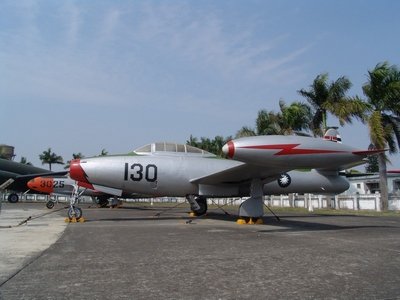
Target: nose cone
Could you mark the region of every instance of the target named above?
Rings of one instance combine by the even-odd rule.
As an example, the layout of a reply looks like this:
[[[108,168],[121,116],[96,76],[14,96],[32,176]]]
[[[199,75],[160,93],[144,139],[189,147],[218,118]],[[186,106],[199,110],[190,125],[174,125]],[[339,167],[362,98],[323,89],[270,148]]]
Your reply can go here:
[[[231,141],[228,142],[224,145],[222,149],[223,153],[229,157],[229,158],[233,158],[235,151],[235,146],[233,142]]]
[[[37,185],[35,180],[36,178],[29,180],[27,183],[28,188],[32,190],[36,190],[36,189],[38,185]]]
[[[89,183],[87,177],[87,175],[83,169],[81,165],[81,163],[80,159],[75,159],[71,161],[70,166],[70,177],[75,180],[79,182],[85,183]]]
[[[50,194],[54,192],[54,179],[51,177],[37,177],[33,179],[29,181],[28,181],[27,185],[29,189],[40,192]]]

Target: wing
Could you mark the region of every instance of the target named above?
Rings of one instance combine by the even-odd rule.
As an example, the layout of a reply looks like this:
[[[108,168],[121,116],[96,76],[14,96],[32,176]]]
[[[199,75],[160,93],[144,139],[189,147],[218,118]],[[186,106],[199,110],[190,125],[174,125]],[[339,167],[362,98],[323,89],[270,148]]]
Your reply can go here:
[[[243,163],[228,169],[201,177],[193,179],[189,182],[197,184],[218,185],[231,185],[249,184],[253,178],[259,178],[265,183],[272,181],[279,177],[280,174],[291,169],[287,167],[286,168],[282,167],[283,168],[274,167],[268,168],[250,164]]]

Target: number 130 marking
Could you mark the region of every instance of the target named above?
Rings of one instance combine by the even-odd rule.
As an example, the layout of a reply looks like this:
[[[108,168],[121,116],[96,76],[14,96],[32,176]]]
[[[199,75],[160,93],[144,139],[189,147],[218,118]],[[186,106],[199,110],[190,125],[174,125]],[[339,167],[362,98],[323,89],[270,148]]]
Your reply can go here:
[[[127,182],[129,177],[132,181],[141,181],[144,175],[145,180],[149,182],[155,182],[157,179],[157,166],[153,164],[146,165],[144,169],[143,165],[136,163],[131,165],[130,168],[132,171],[131,170],[130,175],[128,178],[129,172],[129,164],[125,162],[124,179]]]

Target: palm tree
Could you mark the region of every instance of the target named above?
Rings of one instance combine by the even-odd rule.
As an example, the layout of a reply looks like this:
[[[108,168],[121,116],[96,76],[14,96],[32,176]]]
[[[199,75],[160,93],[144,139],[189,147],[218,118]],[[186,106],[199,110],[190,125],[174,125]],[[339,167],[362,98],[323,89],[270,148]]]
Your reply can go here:
[[[32,163],[27,161],[27,158],[25,157],[21,157],[20,163],[22,164],[31,165],[32,165]]]
[[[225,138],[221,136],[217,136],[213,139],[211,139],[203,137],[200,138],[199,142],[197,138],[190,135],[190,139],[188,141],[187,139],[187,144],[204,150],[217,155],[218,156],[223,157],[224,155],[222,152],[222,148],[225,143],[226,143],[233,138],[230,136]]]
[[[43,153],[39,155],[39,157],[42,162],[42,164],[47,164],[49,165],[49,169],[50,171],[52,170],[51,165],[54,164],[64,164],[63,159],[61,156],[58,156],[50,150],[52,149],[50,148],[49,147],[47,151],[43,151]]]
[[[257,135],[271,135],[282,134],[282,116],[280,113],[276,113],[272,111],[260,110],[257,117],[256,122],[256,129]]]
[[[281,130],[281,115],[273,112],[274,111],[268,111],[263,109],[259,111],[256,120],[256,125],[255,130],[247,126],[244,126],[237,132],[235,137],[237,138],[249,136],[264,135],[269,135],[280,134]]]
[[[72,155],[74,160],[75,159],[80,159],[86,157],[80,152],[78,153],[73,153]],[[64,168],[64,169],[68,169],[70,168],[70,164],[71,160],[68,160]]]
[[[189,141],[188,139],[186,142],[186,144],[196,147],[198,147],[198,143],[199,143],[197,138],[195,137],[192,136],[194,135],[190,135]]]
[[[388,62],[384,62],[376,65],[374,69],[368,72],[368,82],[363,85],[363,93],[367,98],[367,102],[370,106],[370,112],[368,116],[369,135],[372,143],[375,148],[380,149],[389,148],[389,154],[396,153],[400,144],[400,70],[394,65],[390,66]],[[380,178],[381,202],[381,210],[388,210],[388,195],[386,165],[387,158],[385,153],[378,154],[378,159]]]
[[[248,136],[263,135],[289,135],[294,133],[297,131],[308,130],[312,118],[311,109],[308,105],[300,102],[293,102],[288,107],[282,99],[279,102],[281,112],[276,113],[272,111],[262,110],[259,111],[257,116],[255,129],[245,126],[240,129],[236,134],[236,138]]]
[[[302,89],[297,92],[310,103],[314,110],[313,112],[312,129],[314,136],[322,136],[328,128],[327,123],[327,113],[330,113],[339,119],[340,125],[342,126],[346,123],[351,123],[353,116],[363,120],[366,107],[365,103],[360,99],[347,97],[346,94],[352,85],[349,79],[343,76],[334,81],[328,83],[328,74],[324,73],[317,76],[311,85],[309,90]]]
[[[254,129],[251,128],[247,126],[243,126],[240,130],[238,130],[235,136],[235,138],[246,137],[250,136],[254,136],[257,135]]]
[[[312,127],[310,126],[312,119],[312,114],[310,106],[304,103],[300,102],[294,102],[287,106],[283,100],[279,100],[279,104],[281,111],[282,125],[281,125],[283,133],[284,134],[288,135],[301,132],[304,130],[308,130]]]
[[[367,157],[367,163],[365,166],[365,172],[368,173],[377,173],[379,172],[379,168],[378,159],[377,155],[372,155]],[[370,144],[368,148],[370,150],[374,150],[376,149],[374,145],[372,144]]]
[[[99,156],[107,156],[108,155],[108,151],[105,151],[107,150],[103,148]]]

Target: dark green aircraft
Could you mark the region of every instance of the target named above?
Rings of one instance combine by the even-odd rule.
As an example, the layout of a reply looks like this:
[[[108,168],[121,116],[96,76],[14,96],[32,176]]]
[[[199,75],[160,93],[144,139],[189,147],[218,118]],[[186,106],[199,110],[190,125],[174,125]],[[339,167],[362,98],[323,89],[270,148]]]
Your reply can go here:
[[[35,177],[41,176],[58,175],[63,175],[67,174],[67,171],[57,172],[51,172],[45,169],[40,168],[29,165],[23,164],[9,160],[0,158],[0,191],[8,190],[13,191],[7,198],[9,202],[14,203],[18,202],[19,196],[14,192],[25,192],[29,190],[27,186],[27,182],[31,179]]]

